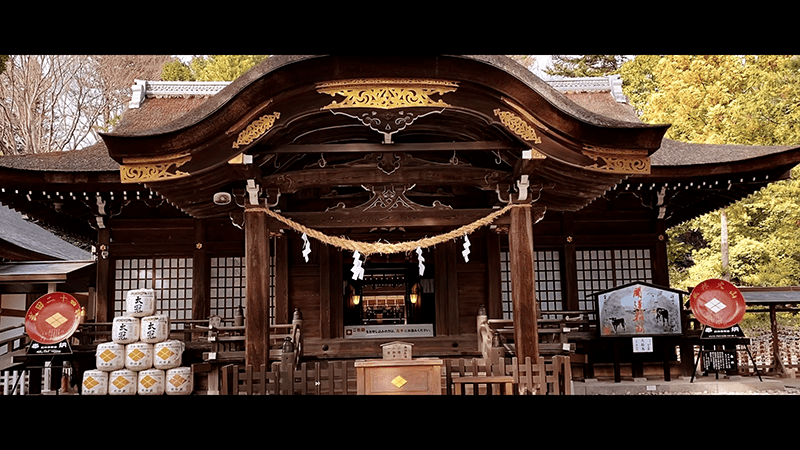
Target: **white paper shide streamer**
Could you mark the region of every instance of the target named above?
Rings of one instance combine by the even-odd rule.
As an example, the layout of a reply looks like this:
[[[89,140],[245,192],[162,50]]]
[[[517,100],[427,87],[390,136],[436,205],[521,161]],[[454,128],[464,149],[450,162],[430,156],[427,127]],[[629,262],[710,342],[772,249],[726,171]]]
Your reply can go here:
[[[464,239],[465,237],[464,247],[464,251],[463,249],[462,254],[466,262],[469,262],[470,247],[471,245],[467,234],[465,234]]]
[[[364,270],[360,258],[361,254],[356,250],[353,255],[354,260],[353,265],[351,271],[353,275],[352,279],[355,280],[360,279],[358,280],[363,280]]]
[[[302,239],[304,243],[302,253],[306,263],[309,261],[309,255],[311,252],[310,244],[307,236],[305,232],[302,235]]]
[[[422,249],[419,247],[417,247],[416,252],[418,259],[419,272],[419,276],[423,276],[424,274],[425,268],[424,263],[425,259],[422,255]]]

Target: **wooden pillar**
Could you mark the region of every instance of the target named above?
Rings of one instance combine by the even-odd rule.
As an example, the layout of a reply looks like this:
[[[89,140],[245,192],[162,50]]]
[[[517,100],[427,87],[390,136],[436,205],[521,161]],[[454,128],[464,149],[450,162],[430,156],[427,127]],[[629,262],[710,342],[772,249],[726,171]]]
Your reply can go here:
[[[110,277],[113,272],[110,267],[111,257],[109,246],[110,246],[110,230],[107,228],[102,228],[98,230],[98,241],[97,250],[98,256],[97,260],[96,287],[96,297],[97,301],[95,314],[96,322],[110,322],[113,318],[113,296],[109,296],[110,282]]]
[[[502,309],[501,262],[500,254],[501,252],[500,235],[496,232],[490,230],[486,232],[487,254],[487,291],[485,307],[489,318],[503,318]]]
[[[539,357],[538,322],[538,315],[536,304],[534,271],[533,222],[532,208],[530,204],[526,204],[522,207],[511,208],[511,223],[509,231],[509,250],[513,307],[514,335],[517,356],[520,361],[528,357],[535,361]]]
[[[210,313],[208,271],[208,266],[205,241],[206,230],[205,221],[201,219],[194,219],[195,239],[195,249],[193,254],[192,305],[192,319],[209,319]]]
[[[257,368],[264,364],[268,364],[269,344],[269,247],[270,243],[267,216],[262,206],[254,206],[248,205],[245,210],[245,249],[246,273],[245,345],[245,358],[246,364]]]
[[[284,235],[280,235],[274,242],[275,247],[274,251],[275,271],[275,285],[274,289],[275,293],[275,323],[290,323],[291,317],[289,308],[288,295],[288,237]]]

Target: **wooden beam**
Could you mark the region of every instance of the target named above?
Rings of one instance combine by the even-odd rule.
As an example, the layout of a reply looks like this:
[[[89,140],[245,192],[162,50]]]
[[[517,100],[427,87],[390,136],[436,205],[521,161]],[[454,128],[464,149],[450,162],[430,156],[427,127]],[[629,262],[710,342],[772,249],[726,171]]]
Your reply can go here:
[[[246,276],[245,345],[245,352],[246,364],[258,367],[268,363],[269,341],[269,250],[270,241],[267,225],[267,216],[262,207],[248,205],[245,211],[245,242]]]
[[[513,309],[514,335],[517,357],[523,360],[527,357],[534,359],[539,358],[538,328],[534,272],[535,266],[533,240],[533,218],[531,206],[511,209],[511,226],[509,230],[509,253],[510,261]]]
[[[288,194],[295,193],[302,189],[338,186],[383,186],[397,184],[401,179],[403,184],[412,184],[427,185],[432,184],[462,186],[475,186],[481,189],[494,190],[498,183],[505,181],[510,177],[510,173],[500,170],[486,169],[470,166],[460,167],[448,166],[446,170],[441,166],[429,166],[425,167],[406,165],[402,165],[391,173],[380,170],[364,170],[364,166],[341,168],[324,168],[281,173],[264,177],[261,182],[265,187],[278,188],[282,194]]]
[[[266,149],[266,153],[296,154],[315,153],[366,153],[391,151],[392,152],[441,152],[464,151],[511,150],[524,150],[528,149],[518,143],[510,141],[473,141],[469,142],[439,142],[417,143],[395,143],[391,144],[375,143],[316,144],[300,145],[295,144],[272,147]]]

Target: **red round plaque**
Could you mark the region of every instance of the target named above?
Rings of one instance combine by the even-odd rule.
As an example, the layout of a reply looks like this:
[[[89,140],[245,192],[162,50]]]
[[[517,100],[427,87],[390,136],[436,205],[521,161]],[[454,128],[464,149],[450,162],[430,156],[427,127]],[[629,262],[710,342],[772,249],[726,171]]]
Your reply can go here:
[[[78,301],[69,294],[58,292],[53,292],[44,295],[35,301],[29,308],[26,314],[25,322],[27,334],[35,341],[42,344],[53,344],[63,341],[72,335],[78,327],[81,307]]]
[[[719,279],[710,279],[701,283],[693,289],[690,298],[690,308],[697,319],[704,325],[719,329],[728,328],[740,322],[744,315],[746,308],[745,300],[742,294],[734,285],[727,281]]]

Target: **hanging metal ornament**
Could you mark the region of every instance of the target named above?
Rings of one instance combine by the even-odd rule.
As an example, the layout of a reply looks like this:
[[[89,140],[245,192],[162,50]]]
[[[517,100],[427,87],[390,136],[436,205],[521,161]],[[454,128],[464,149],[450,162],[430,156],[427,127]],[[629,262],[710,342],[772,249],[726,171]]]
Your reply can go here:
[[[356,250],[353,255],[354,260],[353,265],[351,271],[353,274],[352,280],[363,280],[364,270],[362,266],[362,262],[360,260],[360,253]]]
[[[463,249],[462,254],[466,262],[469,262],[469,258],[470,248],[471,245],[467,234],[465,234],[464,251]]]
[[[302,239],[304,243],[302,253],[305,260],[307,263],[309,260],[309,255],[311,252],[310,244],[307,236],[305,232],[302,235]]]
[[[422,249],[419,247],[417,247],[416,252],[418,258],[419,276],[423,276],[425,269],[424,263],[425,259],[422,255]]]

